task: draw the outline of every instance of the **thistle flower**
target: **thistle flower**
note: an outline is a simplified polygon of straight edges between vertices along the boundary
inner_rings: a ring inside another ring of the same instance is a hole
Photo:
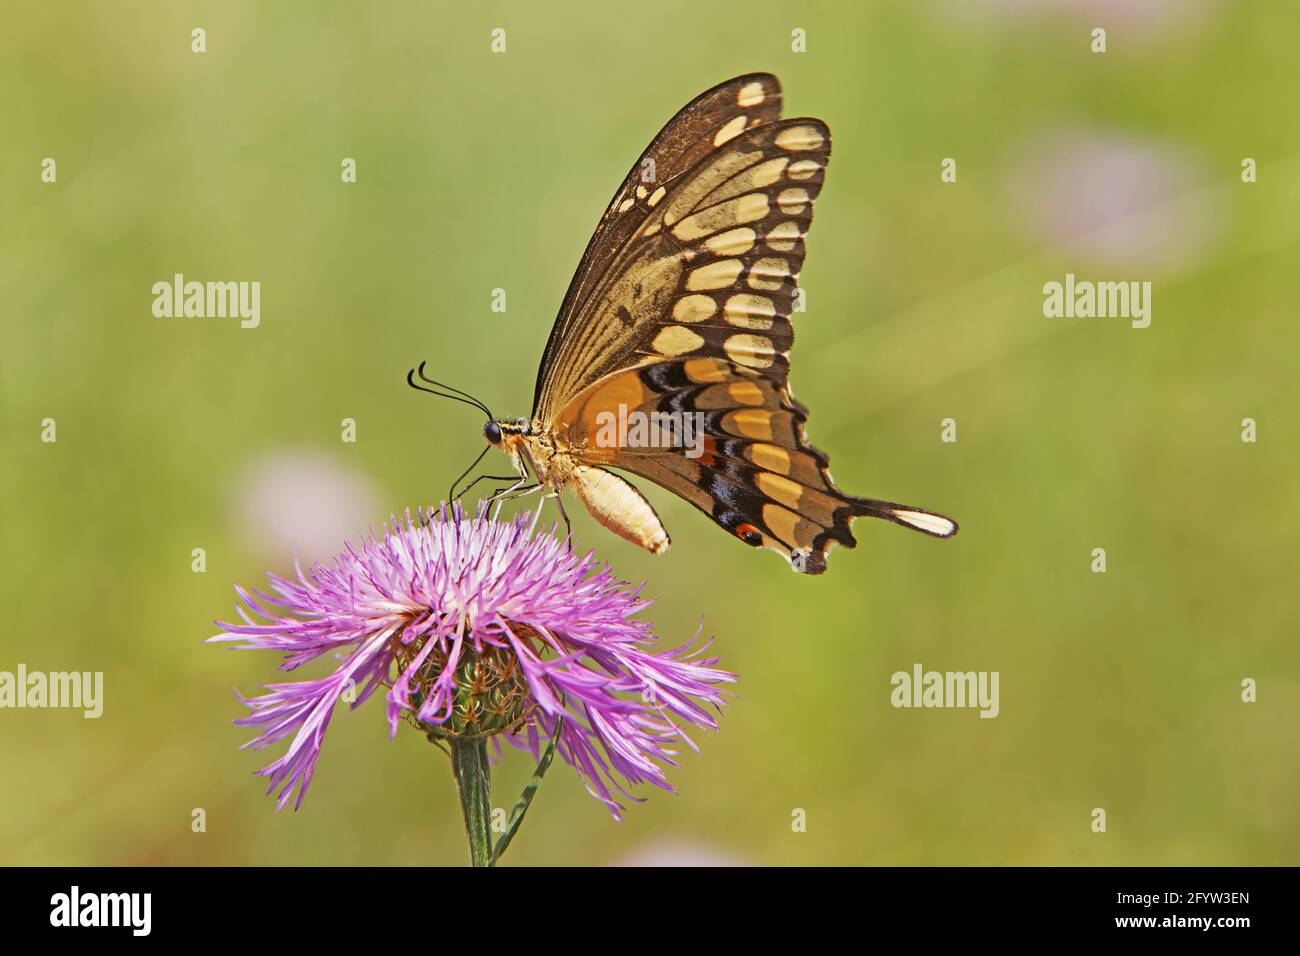
[[[317,679],[263,685],[264,695],[241,699],[252,713],[235,722],[261,730],[245,747],[261,749],[288,738],[287,751],[257,773],[270,778],[269,793],[279,792],[277,809],[303,803],[336,702],[345,697],[354,709],[384,687],[391,737],[403,719],[451,746],[502,737],[537,757],[552,734],[561,757],[577,771],[588,789],[618,817],[629,787],[646,782],[671,792],[662,765],[673,765],[678,743],[694,747],[681,725],[717,728],[711,709],[723,703],[719,683],[735,681],[694,639],[668,650],[658,650],[648,622],[635,616],[651,603],[588,553],[580,557],[552,532],[535,535],[536,515],[497,522],[481,504],[472,519],[457,506],[398,520],[336,557],[330,566],[318,563],[292,580],[269,574],[271,594],[237,587],[243,624],[216,622],[223,632],[210,640],[237,642],[238,648],[282,651],[281,670],[290,671],[328,654],[341,660],[331,674]]]

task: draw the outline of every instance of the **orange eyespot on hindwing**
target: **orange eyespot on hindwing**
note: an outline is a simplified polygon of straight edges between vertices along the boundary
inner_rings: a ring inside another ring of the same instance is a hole
[[[748,523],[739,525],[735,529],[735,534],[748,545],[756,547],[760,546],[762,542],[761,534],[755,526]]]

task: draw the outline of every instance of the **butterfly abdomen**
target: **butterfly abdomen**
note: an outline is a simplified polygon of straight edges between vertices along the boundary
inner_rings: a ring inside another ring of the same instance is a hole
[[[628,541],[656,554],[663,554],[669,547],[670,539],[654,509],[630,483],[611,472],[599,467],[579,465],[570,473],[569,482],[592,516],[603,526]]]

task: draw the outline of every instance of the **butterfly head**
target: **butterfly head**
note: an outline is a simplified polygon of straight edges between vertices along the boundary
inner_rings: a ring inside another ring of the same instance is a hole
[[[498,420],[490,419],[483,425],[483,433],[485,438],[490,445],[501,448],[511,454],[522,439],[528,437],[531,433],[531,424],[527,419],[519,418],[510,420]]]

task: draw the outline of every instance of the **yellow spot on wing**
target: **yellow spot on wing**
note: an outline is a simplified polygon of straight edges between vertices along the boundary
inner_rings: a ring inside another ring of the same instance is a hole
[[[693,210],[697,203],[714,190],[718,183],[753,165],[761,160],[763,153],[759,150],[747,152],[738,149],[732,152],[721,152],[704,168],[675,190],[664,207],[663,216],[665,225],[670,226]]]
[[[758,190],[764,190],[780,180],[781,175],[789,161],[787,157],[783,156],[753,165],[719,182],[705,195],[699,198],[697,206],[716,205],[734,197]]]
[[[773,499],[790,508],[797,509],[802,493],[802,486],[786,477],[768,472],[760,472],[755,477],[755,482],[760,490]]]
[[[747,446],[746,453],[752,463],[761,468],[784,475],[789,475],[791,464],[789,452],[779,446],[763,443],[755,443]]]
[[[765,94],[761,82],[756,81],[745,85],[740,89],[737,99],[737,105],[743,108],[747,108],[762,103],[765,98]]]
[[[738,405],[759,406],[763,404],[764,399],[763,390],[755,383],[751,381],[739,381],[727,386],[728,396]]]
[[[683,241],[692,241],[734,225],[755,221],[765,217],[769,209],[768,197],[763,193],[751,193],[711,207],[684,219],[672,229],[674,236]]]
[[[738,259],[727,259],[712,263],[692,270],[687,279],[686,288],[691,291],[719,289],[733,285],[741,273],[744,264]]]
[[[745,179],[747,185],[757,188],[763,188],[769,186],[778,181],[788,162],[787,158],[779,157],[757,165],[737,179]]]
[[[744,114],[735,117],[718,130],[713,139],[713,146],[718,147],[739,135],[746,128],[747,118]]]
[[[778,205],[784,213],[792,215],[801,214],[809,200],[808,190],[801,188],[789,188],[781,192],[777,198]]]
[[[711,297],[700,294],[692,294],[677,300],[673,307],[672,314],[674,321],[687,323],[701,321],[712,316],[716,308],[716,303]]]
[[[666,356],[676,356],[697,350],[704,342],[703,338],[684,326],[672,325],[664,328],[658,333],[653,342],[652,347],[656,352]]]
[[[788,172],[790,178],[796,180],[805,180],[811,178],[821,167],[819,164],[811,160],[800,160],[790,165]]]
[[[819,149],[825,140],[817,127],[805,125],[789,127],[777,134],[775,142],[777,146],[783,149],[794,151],[805,151]]]
[[[786,221],[779,224],[769,232],[766,240],[769,247],[777,251],[789,251],[793,249],[796,241],[800,238],[802,234],[799,224],[794,221]]]
[[[773,257],[760,259],[751,265],[748,280],[749,287],[771,291],[779,289],[789,274],[789,264],[786,259]]]
[[[808,525],[798,515],[779,505],[770,503],[763,506],[762,513],[764,522],[779,539],[790,545],[801,545],[810,544],[811,540],[804,542],[799,541],[801,529],[800,525]]]
[[[729,297],[724,308],[724,317],[730,324],[742,328],[757,330],[763,330],[771,328],[776,311],[774,303],[768,297],[744,293]]]
[[[718,234],[705,240],[705,247],[715,255],[723,256],[740,255],[752,248],[756,239],[756,233],[752,228],[742,227]]]
[[[766,441],[772,439],[772,411],[760,408],[746,408],[731,412],[724,416],[723,425],[727,431],[744,437]]]
[[[700,384],[708,384],[722,382],[728,378],[728,369],[726,364],[717,359],[693,359],[685,362],[684,371],[690,381]]]
[[[763,336],[744,333],[728,336],[724,344],[725,353],[737,364],[760,369],[769,367],[773,364],[775,353],[771,340]],[[771,437],[769,436],[750,436],[754,437]]]

